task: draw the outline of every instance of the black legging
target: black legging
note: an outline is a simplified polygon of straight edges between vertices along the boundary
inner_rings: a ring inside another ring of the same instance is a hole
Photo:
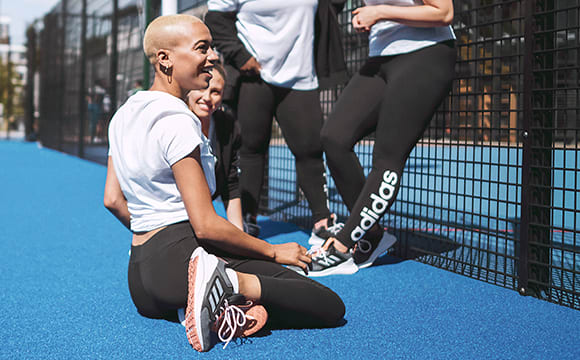
[[[396,198],[404,165],[411,151],[424,132],[437,108],[448,93],[454,74],[456,53],[452,40],[406,54],[370,58],[348,84],[342,93],[322,131],[322,140],[329,168],[338,190],[351,213],[337,239],[350,248],[370,229],[374,231],[379,220],[390,207]],[[375,131],[372,167],[366,182],[362,167],[352,148],[358,141]]]
[[[266,152],[268,151],[272,127],[272,120],[275,116],[287,143],[296,160],[297,181],[308,200],[314,222],[329,216],[324,167],[320,139],[320,132],[322,125],[322,114],[318,90],[301,91],[278,87],[264,82],[259,77],[243,77],[240,87],[238,106],[238,120],[241,128],[242,142],[240,153],[240,179],[241,197],[244,214],[257,215],[260,195],[262,186]]]
[[[144,244],[139,246],[132,246],[128,274],[129,288],[132,299],[140,314],[152,318],[176,319],[176,310],[187,306],[188,278],[188,267],[191,254],[199,245],[189,221],[171,225],[156,234]],[[338,325],[343,317],[345,310],[342,300],[330,289],[308,278],[302,276],[277,264],[265,261],[240,259],[231,256],[223,257],[228,263],[228,267],[240,272],[256,275],[260,281],[262,292],[260,303],[265,306],[269,314],[269,324],[278,327],[329,327]]]

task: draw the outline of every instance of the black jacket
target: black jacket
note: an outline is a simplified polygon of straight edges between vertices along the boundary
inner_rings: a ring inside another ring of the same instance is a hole
[[[343,53],[341,35],[337,15],[343,8],[345,0],[319,0],[318,8],[315,23],[315,31],[314,52],[316,68],[320,89],[329,88],[338,84],[345,83],[348,78]],[[235,24],[237,16],[236,12],[228,12],[210,11],[206,14],[205,23],[209,27],[215,45],[224,58],[225,63],[239,70],[252,56],[247,50],[237,36],[237,30]],[[236,79],[228,72],[228,86],[235,86]],[[226,93],[226,98],[230,95]]]
[[[215,198],[220,195],[226,206],[230,199],[240,198],[239,181],[239,150],[241,143],[239,126],[230,112],[218,110],[212,115],[215,128],[215,132],[218,144],[212,143],[212,147],[214,154],[217,158],[215,170],[216,180],[216,191],[213,197]]]

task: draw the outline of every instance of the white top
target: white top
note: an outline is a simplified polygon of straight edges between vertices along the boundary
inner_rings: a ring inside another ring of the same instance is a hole
[[[383,20],[378,22],[372,26],[369,35],[369,56],[371,57],[395,55],[415,51],[435,44],[447,40],[456,39],[451,26],[435,27],[427,27],[427,28],[407,26],[396,22]],[[423,5],[423,0],[365,0],[366,5],[382,5],[380,4],[403,6],[412,6]]]
[[[215,192],[215,158],[211,152],[208,139],[202,134],[200,122],[182,100],[164,92],[154,91],[140,91],[128,99],[114,115],[109,126],[109,154],[112,158],[116,174],[124,195],[127,199],[129,211],[131,215],[131,230],[135,232],[147,231],[189,219],[174,177],[171,166],[192,152],[196,147],[200,146],[202,167],[211,192]]]
[[[262,67],[261,76],[264,81],[277,86],[299,90],[312,90],[318,88],[318,80],[315,69],[314,54],[314,29],[315,17],[318,4],[318,0],[208,0],[208,7],[209,11],[237,12],[236,26],[239,38],[249,52],[255,57]]]

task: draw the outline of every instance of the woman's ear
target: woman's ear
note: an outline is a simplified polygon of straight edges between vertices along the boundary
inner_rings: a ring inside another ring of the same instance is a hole
[[[170,60],[169,51],[164,49],[159,49],[156,54],[157,61],[162,72],[167,75],[167,71],[172,68],[172,61]]]

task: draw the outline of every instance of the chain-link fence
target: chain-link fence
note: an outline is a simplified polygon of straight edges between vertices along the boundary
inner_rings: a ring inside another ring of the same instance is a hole
[[[457,37],[457,76],[449,97],[445,100],[407,162],[398,199],[384,219],[384,225],[399,238],[393,254],[405,259],[412,259],[580,310],[580,257],[578,232],[580,228],[579,85],[579,42],[580,0],[524,1],[455,1],[454,29]],[[40,138],[45,145],[86,157],[106,158],[106,128],[110,114],[126,97],[136,79],[143,79],[143,57],[140,46],[145,14],[140,1],[84,0],[62,0],[52,13],[45,15],[41,41],[41,105]],[[310,211],[296,183],[294,160],[275,126],[271,143],[262,210],[276,219],[294,222],[306,228],[311,228]],[[350,24],[350,11],[361,5],[361,1],[349,1],[340,16],[347,64],[351,74],[358,70],[367,57],[367,37],[354,32]],[[355,149],[367,173],[371,167],[373,140],[371,135],[356,145]],[[329,176],[330,209],[344,219],[348,213]],[[320,92],[325,117],[341,93],[342,87]],[[201,15],[205,10],[205,1],[179,1],[179,11]],[[91,112],[95,102],[100,104],[102,113],[96,117]],[[153,1],[152,14],[158,13],[159,2]],[[102,103],[108,97],[109,109]]]

